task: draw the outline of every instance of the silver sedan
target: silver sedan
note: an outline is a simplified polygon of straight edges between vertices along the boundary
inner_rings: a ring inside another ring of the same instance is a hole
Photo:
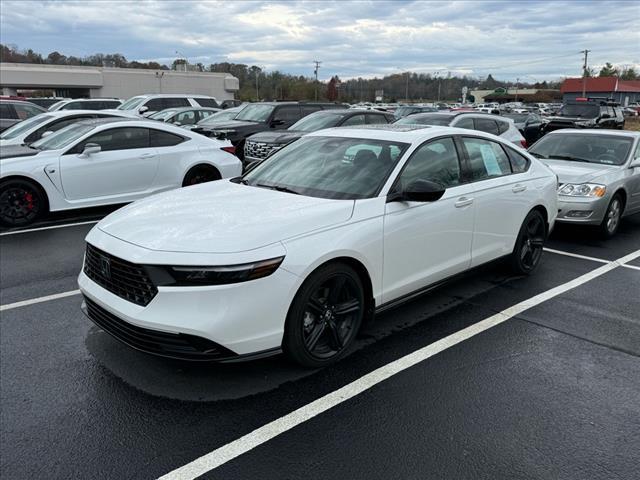
[[[558,213],[557,222],[581,224],[598,226],[605,237],[612,237],[617,231],[622,217],[640,212],[640,132],[617,132],[598,130],[579,130],[565,129],[550,133],[530,147],[529,152],[539,158],[553,170],[558,177]]]

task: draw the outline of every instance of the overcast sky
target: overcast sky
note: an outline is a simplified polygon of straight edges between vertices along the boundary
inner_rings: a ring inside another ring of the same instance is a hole
[[[483,1],[461,2],[409,1],[292,1],[279,2],[237,1],[63,1],[0,0],[0,39],[3,44],[14,44],[21,48],[31,48],[45,55],[55,50],[67,55],[83,56],[95,53],[121,53],[129,60],[154,60],[170,64],[179,52],[191,62],[213,63],[225,61],[258,65],[294,74],[313,75],[313,60],[321,60],[320,78],[325,79],[337,73],[341,78],[380,76],[409,70],[420,72],[450,71],[482,77],[490,73],[498,79],[532,81],[580,75],[582,60],[580,50],[590,49],[590,64],[597,66],[609,61],[617,64],[640,65],[640,1]]]

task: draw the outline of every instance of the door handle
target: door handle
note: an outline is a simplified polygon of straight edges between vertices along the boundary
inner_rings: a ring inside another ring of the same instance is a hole
[[[460,197],[457,202],[453,205],[457,208],[461,208],[472,204],[474,200],[473,198],[461,197]]]
[[[517,193],[525,191],[527,189],[527,185],[517,184],[512,188],[512,192]]]
[[[143,159],[152,158],[156,155],[152,153],[150,153],[140,154],[139,158]]]

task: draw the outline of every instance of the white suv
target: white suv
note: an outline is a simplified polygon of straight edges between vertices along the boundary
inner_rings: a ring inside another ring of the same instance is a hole
[[[409,124],[439,126],[448,126],[481,131],[493,134],[513,143],[518,146],[523,148],[527,148],[527,144],[525,139],[516,127],[512,119],[479,112],[450,111],[448,112],[420,113],[407,116],[394,123],[399,124]]]
[[[153,113],[170,108],[189,107],[205,107],[220,108],[216,98],[202,95],[184,94],[149,94],[147,95],[141,95],[130,98],[117,108],[119,111],[137,116],[147,116]]]

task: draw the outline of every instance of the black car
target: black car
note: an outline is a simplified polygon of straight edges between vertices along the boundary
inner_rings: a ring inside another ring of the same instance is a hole
[[[305,116],[318,111],[330,109],[344,108],[343,104],[328,103],[278,102],[261,102],[246,105],[233,120],[224,120],[219,123],[212,123],[206,122],[206,125],[199,125],[191,130],[209,137],[229,139],[236,149],[236,155],[244,161],[244,144],[247,137],[256,133],[265,131],[286,129]]]
[[[528,145],[532,144],[540,138],[544,134],[543,129],[543,121],[541,116],[535,113],[530,112],[528,113],[508,113],[502,114],[502,116],[514,120],[515,127],[519,130],[526,140]]]
[[[65,100],[65,98],[59,97],[29,97],[25,100],[43,108],[46,109],[62,100]]]
[[[46,110],[29,102],[17,100],[0,100],[0,132],[21,121],[39,114],[46,112]]]
[[[395,119],[392,114],[374,110],[340,109],[330,109],[313,113],[303,118],[284,131],[265,131],[252,135],[246,139],[244,150],[244,161],[246,165],[265,159],[272,153],[310,132],[333,127],[392,123]]]
[[[576,101],[568,102],[563,105],[555,116],[547,117],[542,130],[545,132],[566,128],[588,128],[611,129],[623,129],[625,121],[621,108],[617,103],[607,101],[591,99],[583,101]]]

